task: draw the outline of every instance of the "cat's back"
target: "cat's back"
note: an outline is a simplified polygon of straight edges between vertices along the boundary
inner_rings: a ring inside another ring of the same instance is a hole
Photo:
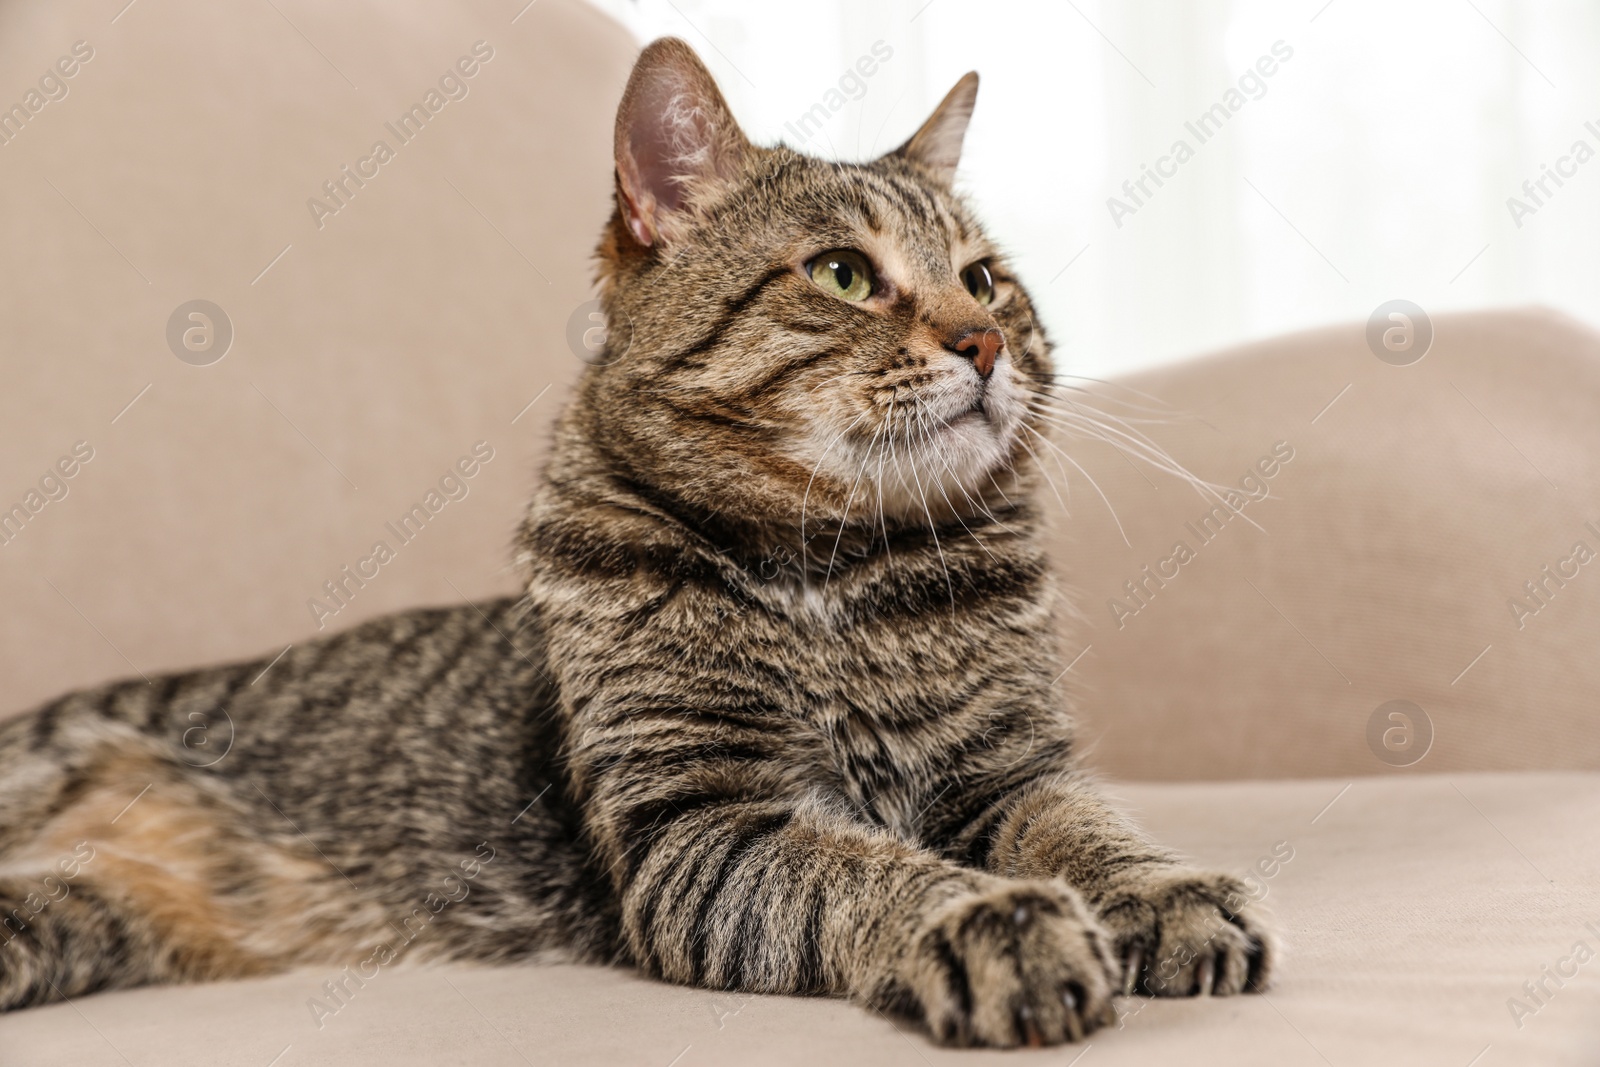
[[[137,897],[195,952],[227,942],[229,955],[194,963],[204,973],[248,974],[298,959],[358,959],[357,948],[492,960],[556,951],[585,958],[611,958],[616,940],[603,879],[590,867],[561,767],[562,741],[540,640],[517,598],[401,612],[245,662],[112,683],[69,694],[0,726],[0,858],[27,865],[71,853],[118,893]],[[178,899],[200,902],[194,914],[171,918],[169,903]]]
[[[559,747],[549,715],[551,696],[543,677],[541,645],[514,597],[397,613],[253,659],[196,670],[123,680],[66,695],[0,727],[0,761],[11,771],[33,762],[89,768],[117,752],[136,751],[247,792],[259,791],[288,818],[382,832],[386,821],[413,825],[421,808],[445,813],[464,830],[498,816],[501,805],[517,810],[525,782],[539,778]]]

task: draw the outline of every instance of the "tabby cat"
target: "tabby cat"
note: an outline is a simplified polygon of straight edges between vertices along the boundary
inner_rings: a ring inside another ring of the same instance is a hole
[[[1273,940],[1241,880],[1184,866],[1101,800],[1075,763],[1061,685],[1060,622],[1039,529],[1053,379],[1048,347],[1023,289],[951,184],[978,84],[967,74],[906,144],[869,164],[841,164],[750,144],[691,48],[668,38],[642,52],[619,107],[614,212],[598,249],[608,344],[559,421],[547,472],[518,532],[522,597],[386,617],[267,659],[72,693],[0,729],[0,1009],[115,988],[261,974],[306,964],[345,969],[310,1009],[320,1022],[351,986],[400,958],[494,961],[548,958],[624,963],[671,982],[762,993],[829,994],[920,1021],[946,1044],[1006,1046],[1076,1040],[1114,1020],[1114,994],[1224,995],[1265,987]]]

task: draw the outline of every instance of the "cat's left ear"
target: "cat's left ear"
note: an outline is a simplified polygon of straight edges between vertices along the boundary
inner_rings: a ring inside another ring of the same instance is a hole
[[[647,45],[636,62],[619,107],[615,131],[615,159],[621,211],[634,238],[646,246],[671,237],[689,198],[704,187],[736,177],[751,147],[710,74],[688,43],[676,38],[664,38]]]
[[[920,163],[948,181],[953,179],[959,160],[966,131],[973,113],[980,79],[976,72],[969,72],[960,79],[917,132],[891,154]]]

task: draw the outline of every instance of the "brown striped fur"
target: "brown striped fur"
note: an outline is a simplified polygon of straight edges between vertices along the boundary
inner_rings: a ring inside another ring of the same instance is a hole
[[[670,981],[757,992],[834,994],[918,1018],[943,1042],[1002,1046],[1078,1039],[1112,1019],[1114,993],[1234,993],[1266,984],[1272,939],[1239,880],[1184,867],[1100,799],[1074,761],[1058,643],[1063,620],[1038,534],[1053,375],[1026,293],[950,183],[978,84],[969,74],[907,145],[869,164],[837,164],[747,142],[692,50],[668,39],[645,49],[618,112],[616,211],[598,250],[609,346],[559,421],[553,457],[520,531],[523,598],[394,616],[267,660],[72,694],[0,731],[0,1008],[126,985],[258,973],[302,962],[352,965],[409,923],[405,954],[496,961],[552,955],[631,964]],[[856,302],[813,285],[806,264],[829,249],[855,249],[874,269],[873,293]],[[993,275],[993,302],[978,300],[962,273],[979,262]],[[95,856],[64,881],[53,873],[81,842]]]

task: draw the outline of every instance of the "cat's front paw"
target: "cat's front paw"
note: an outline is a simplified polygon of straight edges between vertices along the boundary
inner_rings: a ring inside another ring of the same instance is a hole
[[[1111,998],[1118,969],[1109,937],[1075,891],[1060,883],[1014,882],[998,888],[962,896],[942,906],[921,924],[899,968],[901,984],[910,990],[919,1013],[935,1037],[945,1044],[1005,1047],[1054,1044],[1079,1039],[1116,1019]]]
[[[1274,932],[1240,879],[1221,873],[1169,867],[1139,874],[1097,903],[1098,917],[1112,933],[1122,966],[1121,992],[1161,996],[1224,995],[1266,989],[1277,952]]]

